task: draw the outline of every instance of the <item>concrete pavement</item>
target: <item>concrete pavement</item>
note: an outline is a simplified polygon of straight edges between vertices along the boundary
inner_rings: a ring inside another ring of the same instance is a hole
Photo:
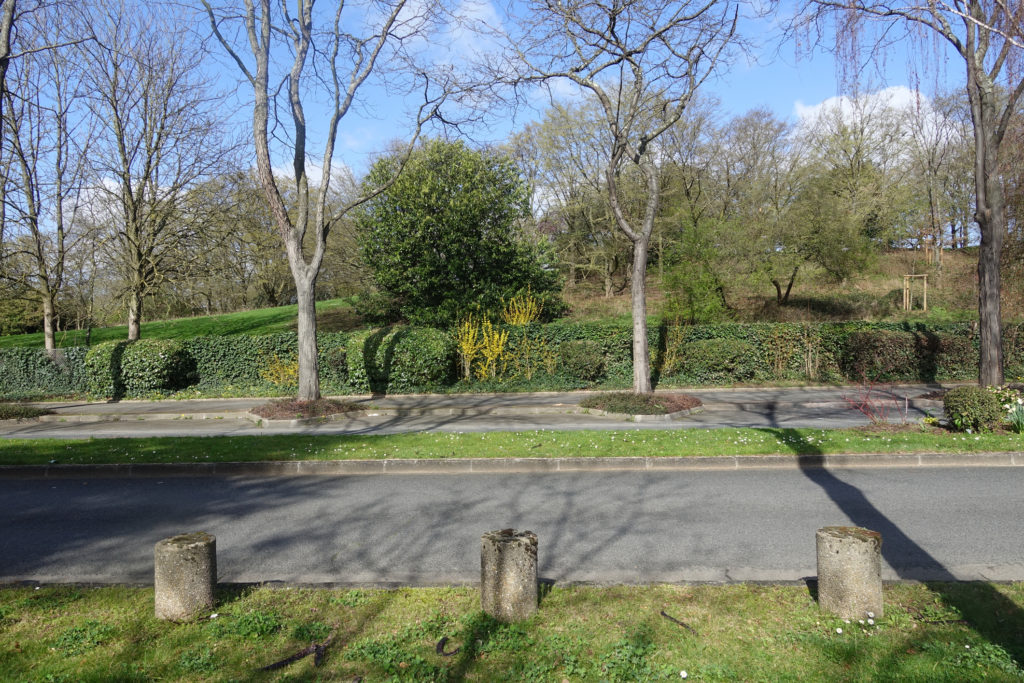
[[[703,400],[703,409],[692,414],[650,420],[621,415],[606,415],[580,408],[579,402],[594,392],[359,396],[340,397],[360,405],[362,410],[326,420],[260,421],[248,412],[269,399],[204,399],[147,401],[39,403],[56,413],[33,420],[0,422],[0,438],[63,438],[263,434],[272,433],[323,434],[380,434],[426,431],[520,431],[539,429],[620,429],[626,424],[633,428],[795,427],[836,428],[870,423],[870,419],[851,404],[866,398],[861,387],[764,387],[760,388],[683,390]],[[875,408],[886,413],[888,421],[915,421],[927,415],[941,415],[942,402],[920,398],[940,385],[901,385],[874,390],[871,399]]]

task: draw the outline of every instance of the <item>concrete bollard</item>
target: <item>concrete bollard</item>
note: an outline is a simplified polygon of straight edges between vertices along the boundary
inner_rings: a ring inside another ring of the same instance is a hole
[[[819,529],[816,534],[818,586],[818,601],[820,607],[844,619],[863,619],[868,616],[881,617],[883,613],[881,570],[881,533],[858,527],[831,526]]]
[[[204,532],[193,532],[161,540],[155,546],[154,555],[155,616],[159,619],[173,621],[188,621],[202,611],[212,609],[214,605],[214,588],[217,576],[216,561],[216,541],[214,536]]]
[[[481,606],[483,611],[500,621],[511,622],[525,620],[536,612],[538,603],[537,558],[538,541],[536,534],[531,531],[517,531],[512,528],[485,533],[482,537],[481,556]]]

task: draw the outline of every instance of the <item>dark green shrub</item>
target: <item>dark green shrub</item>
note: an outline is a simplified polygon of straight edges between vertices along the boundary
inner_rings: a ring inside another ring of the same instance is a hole
[[[329,336],[325,335],[323,339],[318,339],[320,377],[322,388],[333,393],[338,393],[348,382],[348,369],[346,343],[347,339],[344,335],[334,334]]]
[[[877,329],[852,332],[847,338],[843,358],[843,370],[847,378],[857,381],[886,381],[919,379],[919,356],[917,339],[912,333]]]
[[[393,392],[422,391],[437,389],[452,383],[455,377],[455,343],[450,334],[445,331],[433,328],[411,328],[404,328],[393,337],[393,349],[391,359],[391,370],[388,380],[387,390]]]
[[[92,347],[86,355],[85,362],[88,381],[88,391],[95,395],[116,398],[121,398],[125,392],[125,388],[122,378],[122,360],[125,349],[131,343],[126,341],[111,341],[98,344]]]
[[[502,308],[502,301],[529,288],[532,292],[557,298],[560,285],[557,270],[546,268],[550,256],[541,244],[525,238],[518,228],[523,218],[530,214],[530,191],[512,159],[495,150],[474,150],[462,143],[426,139],[405,160],[396,155],[382,157],[371,167],[364,182],[364,191],[379,191],[354,214],[361,251],[378,290],[388,295],[393,302],[364,309],[358,312],[389,314],[396,305],[405,321],[422,326],[450,327],[470,312],[489,313],[495,318]],[[396,183],[393,175],[404,164],[404,169]]]
[[[965,335],[945,334],[938,334],[935,352],[936,379],[953,380],[967,380],[976,378],[980,361],[980,354],[975,340]]]
[[[558,370],[560,375],[589,382],[599,380],[605,373],[605,356],[600,344],[595,341],[587,339],[580,339],[564,342],[558,346],[559,361]]]
[[[279,333],[275,334],[252,336],[248,335],[212,336],[193,338],[184,342],[185,351],[194,359],[200,387],[215,387],[229,385],[240,388],[268,386],[268,382],[260,375],[267,370],[268,362],[276,356],[280,359],[297,357],[297,335],[293,333]]]
[[[384,293],[375,291],[368,291],[360,294],[354,301],[354,308],[357,315],[367,323],[373,325],[389,325],[400,321],[402,317],[400,302],[394,297]]]
[[[976,386],[961,386],[948,391],[944,396],[944,407],[946,416],[952,426],[960,431],[972,430],[977,431],[984,431],[1000,424],[1003,418],[1003,409],[996,395],[984,388]]]
[[[438,389],[455,382],[455,344],[451,336],[446,332],[432,328],[416,328],[397,326],[352,335],[345,349],[348,365],[348,383],[354,391],[380,393]]]
[[[697,383],[727,383],[750,380],[757,374],[759,361],[753,345],[740,339],[706,339],[686,343],[680,351],[679,376],[686,381]]]
[[[12,348],[0,350],[0,395],[9,398],[37,397],[85,393],[88,389],[85,361],[88,349],[84,347],[72,347],[55,350],[52,355],[40,348]]]
[[[125,347],[121,359],[121,377],[126,395],[138,395],[153,391],[164,391],[182,388],[194,382],[196,366],[195,362],[179,340],[145,339],[135,342]]]

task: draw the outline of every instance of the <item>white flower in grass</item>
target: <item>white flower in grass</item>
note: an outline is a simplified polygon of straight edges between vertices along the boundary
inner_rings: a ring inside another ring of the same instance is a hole
[[[843,629],[840,627],[836,628],[836,634],[841,634],[843,633]]]

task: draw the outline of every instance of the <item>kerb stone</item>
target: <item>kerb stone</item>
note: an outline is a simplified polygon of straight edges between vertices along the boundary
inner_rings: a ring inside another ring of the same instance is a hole
[[[200,613],[214,607],[214,588],[217,576],[216,561],[216,541],[214,536],[204,532],[195,532],[179,535],[159,541],[154,548],[155,617],[159,619],[178,622],[190,620]]]
[[[531,531],[517,531],[512,528],[485,533],[482,537],[481,556],[481,606],[483,611],[500,621],[511,622],[525,620],[536,612],[538,603],[537,559],[538,541],[536,534]]]
[[[859,527],[832,526],[819,529],[816,534],[818,586],[818,601],[821,608],[845,619],[864,619],[872,616],[880,618],[883,614],[883,604],[881,574],[881,548],[882,538],[880,533]]]

